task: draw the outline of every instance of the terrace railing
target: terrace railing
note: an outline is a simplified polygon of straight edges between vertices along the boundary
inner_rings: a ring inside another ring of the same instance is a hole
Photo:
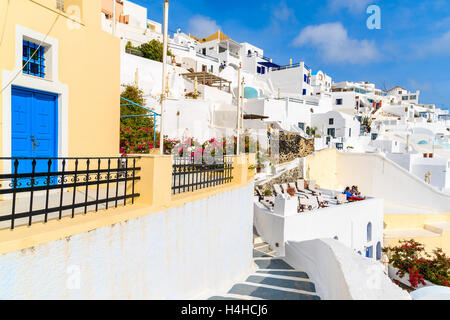
[[[278,68],[273,68],[272,71],[277,71],[289,69],[294,68],[300,67],[301,65],[301,63],[294,63],[296,64],[281,66]]]
[[[220,161],[216,161],[212,164],[208,164],[203,160],[197,161],[192,157],[175,157],[173,166],[172,183],[172,194],[178,194],[221,185],[231,183],[233,178],[232,174],[233,168],[233,162],[231,157],[225,156]]]
[[[139,50],[138,50],[131,48],[126,48],[125,51],[126,53],[141,57],[144,57],[144,54]]]
[[[219,59],[218,58],[207,55],[205,55],[201,53],[196,53],[196,56],[199,57],[203,58],[208,59],[214,62],[219,62]]]
[[[61,220],[63,216],[70,215],[73,219],[75,214],[83,212],[85,214],[90,211],[125,205],[129,199],[133,205],[135,200],[141,194],[135,193],[135,182],[141,178],[137,175],[141,168],[136,166],[137,157],[132,158],[1,158],[3,172],[12,172],[0,174],[1,187],[0,194],[3,198],[0,202],[0,224],[7,223],[9,228],[14,229],[17,224],[27,224],[31,226],[33,222],[46,222],[51,218],[57,218]],[[0,229],[5,226],[0,225]]]
[[[189,52],[190,50],[191,49],[187,46],[180,45],[175,43],[169,43],[168,46],[169,48],[181,50]]]

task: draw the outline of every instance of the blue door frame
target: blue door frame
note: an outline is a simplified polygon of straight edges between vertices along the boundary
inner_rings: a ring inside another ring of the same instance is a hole
[[[11,156],[21,158],[54,158],[58,156],[58,95],[51,93],[19,87],[13,87],[11,101]],[[21,160],[19,167],[19,173],[30,173],[32,170],[31,160]],[[39,160],[36,165],[36,172],[48,172],[48,162],[44,160]],[[55,160],[52,166],[52,171],[57,171],[58,164]],[[13,171],[15,166],[12,166]]]

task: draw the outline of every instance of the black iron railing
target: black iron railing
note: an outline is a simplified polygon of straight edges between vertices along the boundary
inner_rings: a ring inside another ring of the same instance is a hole
[[[14,229],[18,220],[22,225],[25,218],[30,226],[34,220],[47,222],[53,213],[59,219],[69,214],[73,219],[76,213],[92,211],[97,211],[101,208],[107,209],[112,206],[116,207],[120,204],[126,205],[129,198],[133,204],[135,199],[140,196],[135,190],[135,182],[141,178],[137,175],[141,168],[136,166],[137,158],[102,158],[0,158],[4,172],[12,172],[0,174],[1,187],[0,192],[2,199],[0,203],[0,223],[10,222],[10,228]]]
[[[174,159],[173,170],[172,193],[176,194],[193,191],[210,187],[231,183],[233,176],[232,177],[233,163],[232,158],[225,156],[220,161],[216,161],[212,164],[208,164],[204,161],[197,161],[196,159],[189,157],[185,158],[175,157]]]

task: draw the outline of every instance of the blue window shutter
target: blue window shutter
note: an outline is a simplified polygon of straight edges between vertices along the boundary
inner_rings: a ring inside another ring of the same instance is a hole
[[[37,44],[23,39],[23,55],[22,59],[23,61],[23,73],[35,76],[42,78],[45,78],[46,73],[45,70],[46,66],[45,65],[45,48],[41,47]]]

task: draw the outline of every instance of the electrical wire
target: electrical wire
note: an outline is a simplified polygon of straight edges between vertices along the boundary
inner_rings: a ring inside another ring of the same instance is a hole
[[[6,25],[8,13],[9,12],[10,0],[6,0],[8,1],[6,5],[5,15],[4,20],[2,31],[2,32],[0,40],[0,48],[3,42],[5,31],[6,29]]]
[[[42,46],[53,29],[55,25],[59,18],[59,15],[57,15],[54,22],[53,23],[43,39],[40,42],[40,43],[38,47],[30,57],[28,60],[22,67],[8,84],[3,88],[2,89],[0,93],[3,93],[16,79],[23,71],[24,69],[35,55]]]

